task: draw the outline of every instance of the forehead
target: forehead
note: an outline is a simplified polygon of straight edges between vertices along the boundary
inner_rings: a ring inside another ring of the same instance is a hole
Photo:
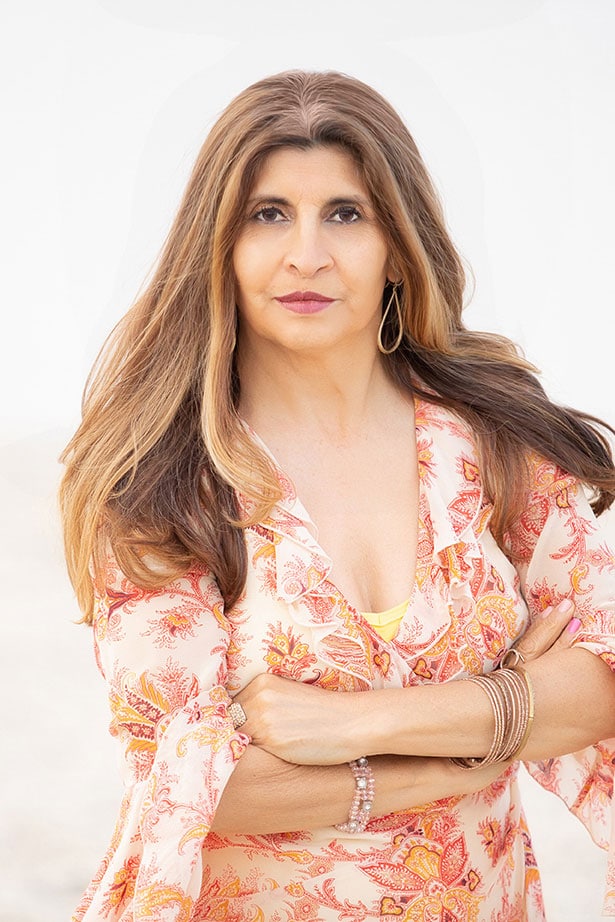
[[[341,147],[333,145],[321,145],[306,149],[291,147],[283,147],[268,154],[261,165],[254,182],[251,195],[260,194],[283,195],[287,198],[289,191],[298,196],[306,194],[321,194],[324,198],[347,195],[360,195],[366,198],[370,198],[355,160],[352,155]]]

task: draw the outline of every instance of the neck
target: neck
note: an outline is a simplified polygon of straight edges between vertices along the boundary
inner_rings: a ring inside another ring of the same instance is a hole
[[[380,413],[383,400],[398,390],[386,372],[380,353],[373,348],[361,351],[356,349],[329,354],[307,355],[266,346],[255,351],[239,344],[238,367],[241,385],[240,413],[257,432],[287,427],[301,419],[302,430],[317,431],[332,440],[342,440],[360,431],[372,412]]]

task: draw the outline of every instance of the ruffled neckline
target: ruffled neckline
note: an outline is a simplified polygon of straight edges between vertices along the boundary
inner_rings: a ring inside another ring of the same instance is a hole
[[[422,650],[437,640],[451,624],[446,590],[436,607],[424,598],[422,588],[435,577],[434,569],[447,572],[437,584],[445,588],[462,584],[470,569],[470,558],[481,555],[477,540],[487,527],[492,508],[485,500],[474,444],[467,424],[450,410],[415,397],[415,425],[419,471],[419,534],[415,577],[406,613],[394,640],[384,641],[330,580],[332,561],[319,544],[317,528],[287,476],[266,444],[248,424],[244,424],[250,435],[271,460],[278,474],[283,495],[261,526],[272,534],[275,563],[275,593],[278,599],[291,605],[293,618],[299,623],[312,628],[320,655],[338,669],[350,673],[369,686],[379,684],[379,659],[385,661],[388,674],[398,660],[400,674],[407,673],[408,652],[412,646]],[[405,663],[397,658],[403,648]]]

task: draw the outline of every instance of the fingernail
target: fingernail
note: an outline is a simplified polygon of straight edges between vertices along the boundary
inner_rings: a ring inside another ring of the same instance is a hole
[[[540,617],[545,618],[549,616],[553,610],[553,606],[549,605],[542,612]]]
[[[573,618],[569,623],[567,627],[567,631],[572,634],[577,632],[581,626],[581,620],[577,618]]]
[[[573,603],[570,599],[566,598],[560,602],[558,606],[558,610],[563,613],[570,611],[574,607]]]

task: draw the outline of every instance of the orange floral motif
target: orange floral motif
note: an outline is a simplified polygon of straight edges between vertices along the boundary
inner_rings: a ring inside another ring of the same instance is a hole
[[[433,673],[427,666],[426,661],[424,657],[420,657],[414,666],[414,670],[415,674],[420,676],[426,679],[430,679],[433,677]]]
[[[469,627],[469,631],[481,639],[481,647],[490,659],[495,660],[505,644],[505,637],[510,637],[515,631],[517,614],[512,600],[505,597],[498,593],[485,593],[476,604],[476,621]]]
[[[554,593],[554,587],[548,584],[545,579],[535,583],[532,590],[531,603],[533,608],[537,614],[541,614],[549,607],[556,607],[561,599]]]
[[[280,535],[275,534],[272,530],[261,525],[252,525],[248,527],[252,533],[258,536],[262,539],[257,545],[253,555],[253,563],[255,563],[262,557],[266,558],[275,556],[275,546],[279,544],[282,539]]]
[[[463,839],[459,837],[442,848],[434,843],[429,846],[419,843],[410,845],[400,856],[402,863],[364,866],[363,870],[380,884],[398,893],[395,898],[391,897],[385,905],[389,915],[397,914],[396,909],[403,909],[403,920],[449,920],[453,922],[475,922],[481,901],[475,894],[480,878],[476,871],[468,866],[468,857]]]
[[[103,904],[103,910],[107,916],[112,910],[116,912],[120,910],[123,905],[134,896],[136,879],[139,868],[139,860],[138,856],[132,856],[124,861],[121,868],[113,874],[113,881],[106,895],[105,901]]]
[[[433,456],[429,440],[425,438],[419,438],[417,441],[417,457],[419,477],[422,480],[428,480],[433,474],[433,469],[432,460]]]
[[[288,893],[292,896],[296,896],[297,897],[305,895],[305,890],[304,885],[295,881],[291,881],[285,888]]]
[[[397,903],[395,899],[389,896],[386,896],[382,898],[380,905],[380,912],[382,916],[387,916],[398,917],[403,915],[404,911],[403,906]]]
[[[461,463],[464,476],[467,482],[475,483],[480,482],[480,473],[477,464],[464,457],[461,459]]]
[[[538,894],[538,889],[540,877],[534,852],[529,833],[524,819],[521,817],[520,825],[524,846],[524,856],[526,883],[526,890],[532,890]]]
[[[450,582],[451,580],[462,581],[468,579],[471,573],[471,565],[467,558],[467,546],[462,542],[448,546],[442,554],[446,565],[445,570],[445,578]]]
[[[139,920],[161,922],[167,918],[172,918],[174,922],[191,922],[193,902],[191,898],[183,895],[181,891],[174,887],[158,883],[140,888],[134,917],[136,922]]]
[[[504,838],[502,835],[501,824],[498,820],[491,819],[483,821],[479,826],[480,833],[483,839],[485,850],[490,857],[493,865],[497,864],[497,862],[503,850]]]
[[[150,769],[158,744],[158,740],[174,710],[183,706],[196,692],[198,688],[196,677],[183,674],[168,663],[157,673],[144,673],[137,677],[122,668],[110,682],[109,698],[112,717],[110,728],[111,733],[126,741],[126,750],[137,776],[142,777]],[[169,669],[173,678],[169,683]]]
[[[382,675],[386,677],[390,664],[390,656],[388,652],[382,651],[374,655],[374,663]]]
[[[269,667],[269,671],[275,674],[299,680],[304,673],[317,662],[316,656],[310,652],[309,647],[305,642],[301,642],[293,630],[284,631],[280,622],[269,627],[265,644],[267,652],[264,658]]]

